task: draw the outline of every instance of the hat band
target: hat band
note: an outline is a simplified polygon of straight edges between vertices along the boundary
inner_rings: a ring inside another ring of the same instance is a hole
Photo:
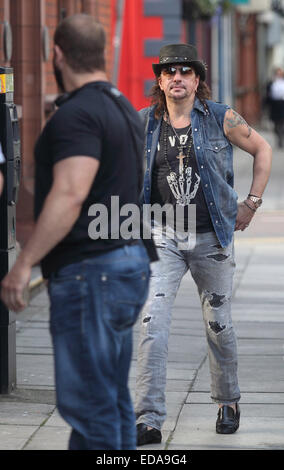
[[[194,59],[187,57],[165,57],[160,59],[160,64],[168,62],[183,62],[187,61],[189,62],[196,61],[196,59]]]

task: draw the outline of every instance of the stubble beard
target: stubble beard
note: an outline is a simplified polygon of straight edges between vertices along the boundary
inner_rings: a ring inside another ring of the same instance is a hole
[[[65,93],[66,91],[63,79],[63,76],[61,71],[58,67],[55,62],[55,60],[53,57],[53,70],[56,82],[60,93]]]
[[[170,91],[167,98],[171,101],[175,103],[178,103],[190,99],[190,95],[186,89],[183,89],[183,93],[179,92],[180,93],[171,93],[171,89]]]

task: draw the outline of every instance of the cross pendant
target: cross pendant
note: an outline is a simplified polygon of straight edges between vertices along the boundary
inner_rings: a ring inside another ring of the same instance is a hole
[[[180,152],[178,156],[175,157],[179,160],[179,174],[182,175],[183,173],[184,168],[183,159],[187,157],[184,155],[183,154],[181,149]]]

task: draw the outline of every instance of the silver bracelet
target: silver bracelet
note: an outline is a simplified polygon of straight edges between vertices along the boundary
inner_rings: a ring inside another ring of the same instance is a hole
[[[252,208],[246,201],[243,201],[246,206],[254,212],[256,212],[256,209]]]

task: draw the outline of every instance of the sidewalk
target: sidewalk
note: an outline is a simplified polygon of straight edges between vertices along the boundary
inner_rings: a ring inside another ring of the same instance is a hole
[[[210,382],[205,334],[198,295],[190,275],[185,275],[175,303],[169,347],[167,394],[168,417],[163,428],[163,440],[161,445],[139,447],[139,450],[180,450],[211,449],[216,450],[239,449],[284,449],[284,288],[284,259],[283,156],[279,154],[274,171],[274,180],[265,198],[265,208],[258,213],[251,227],[243,233],[236,233],[235,242],[237,269],[234,282],[233,319],[238,337],[239,357],[239,379],[242,396],[241,401],[241,423],[239,431],[233,435],[216,435],[215,430],[217,407],[210,400]],[[17,389],[9,396],[0,396],[0,450],[66,450],[70,430],[57,413],[55,402],[52,347],[49,332],[48,300],[45,288],[34,297],[29,307],[17,317]],[[134,397],[139,322],[134,328],[134,350],[129,382],[132,395]],[[250,177],[246,163],[238,165],[240,199],[245,195]]]
[[[283,309],[284,291],[284,243],[279,240],[272,244],[267,239],[259,240],[238,237],[236,241],[237,272],[235,278],[233,309],[233,317],[238,337],[239,351],[239,377],[242,394],[241,405],[241,429],[234,435],[222,436],[215,434],[216,406],[211,403],[209,374],[206,343],[198,296],[190,275],[185,275],[175,304],[169,348],[167,399],[168,416],[163,429],[163,443],[159,445],[139,448],[140,450],[153,449],[185,450],[208,449],[284,449],[284,322]],[[48,327],[48,299],[45,289],[32,300],[30,307],[19,315],[17,321],[17,388],[10,396],[0,396],[0,450],[55,450],[66,449],[70,429],[58,415],[55,405],[52,347]],[[134,334],[134,351],[130,377],[130,389],[134,395],[138,328],[137,323]]]

